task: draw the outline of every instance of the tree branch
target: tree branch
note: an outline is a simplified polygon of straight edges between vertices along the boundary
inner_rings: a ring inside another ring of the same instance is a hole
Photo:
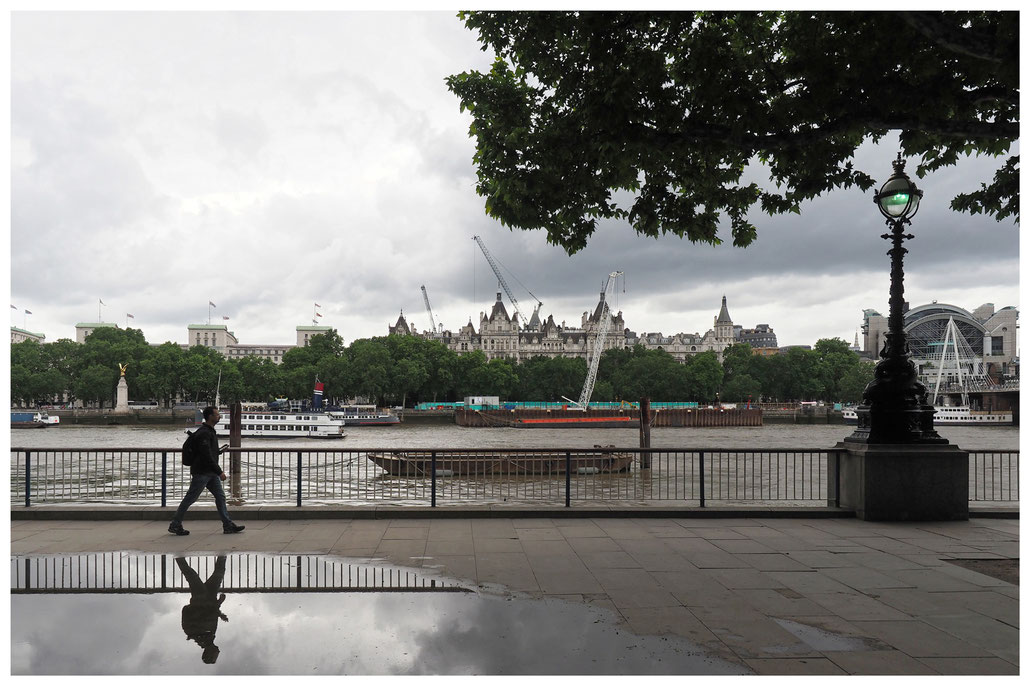
[[[997,47],[989,35],[978,35],[971,29],[958,29],[948,15],[954,16],[953,13],[929,12],[902,12],[900,13],[908,24],[929,40],[943,48],[956,53],[995,63],[1002,63],[1006,57],[998,54]],[[1018,17],[1012,20],[1018,22]]]
[[[648,138],[658,138],[663,145],[688,142],[720,140],[730,142],[752,151],[771,148],[789,148],[813,143],[856,130],[910,130],[960,140],[970,139],[1015,140],[1019,134],[1019,123],[1003,122],[998,123],[971,121],[958,122],[945,120],[928,122],[924,120],[903,118],[891,119],[877,119],[856,117],[834,121],[821,126],[794,133],[770,134],[743,134],[728,127],[718,126],[687,127],[666,133],[643,125],[631,127],[643,131]]]

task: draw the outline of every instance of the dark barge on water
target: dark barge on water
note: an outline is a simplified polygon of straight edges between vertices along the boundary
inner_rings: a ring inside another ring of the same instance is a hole
[[[475,451],[441,452],[435,457],[435,468],[437,476],[512,476],[557,475],[565,474],[567,464],[570,474],[620,473],[629,471],[634,457],[634,453],[580,450],[565,452],[533,452],[529,453],[492,451],[484,454]],[[433,473],[433,455],[429,452],[391,453],[368,452],[367,458],[393,476],[425,476]]]

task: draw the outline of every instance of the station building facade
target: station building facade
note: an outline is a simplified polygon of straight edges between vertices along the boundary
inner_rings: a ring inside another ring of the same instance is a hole
[[[913,308],[905,304],[903,321],[913,361],[920,370],[935,368],[941,359],[949,320],[953,320],[956,328],[973,356],[982,361],[985,373],[996,381],[1018,376],[1018,355],[1017,342],[1018,310],[1010,305],[995,311],[994,303],[986,303],[970,311],[954,305],[935,302]],[[871,308],[863,311],[862,331],[863,335],[863,355],[877,360],[884,345],[888,328],[887,318]]]

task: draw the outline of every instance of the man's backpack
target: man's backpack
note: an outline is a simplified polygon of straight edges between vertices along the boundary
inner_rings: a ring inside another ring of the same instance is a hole
[[[186,466],[191,466],[195,463],[197,455],[196,440],[195,441],[196,436],[193,432],[187,431],[187,438],[183,444],[182,449],[182,464]]]

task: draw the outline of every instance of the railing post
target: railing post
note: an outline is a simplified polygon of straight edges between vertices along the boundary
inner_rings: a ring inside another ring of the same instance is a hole
[[[436,451],[432,451],[431,456],[431,507],[436,507],[436,497],[437,475],[437,455]]]
[[[297,506],[300,507],[302,502],[302,452],[298,451],[297,454]]]
[[[570,508],[571,504],[571,452],[566,450],[565,461],[565,507]]]
[[[840,499],[840,450],[835,450],[827,456],[827,475],[826,473],[827,491],[833,490],[827,493],[826,504],[829,507],[839,507]]]
[[[31,477],[31,451],[26,451],[25,456],[25,507],[30,507]]]
[[[699,466],[700,488],[700,507],[705,508],[705,468],[704,451],[699,451]]]
[[[167,451],[162,451],[162,463],[161,486],[161,507],[163,508],[167,506]]]

